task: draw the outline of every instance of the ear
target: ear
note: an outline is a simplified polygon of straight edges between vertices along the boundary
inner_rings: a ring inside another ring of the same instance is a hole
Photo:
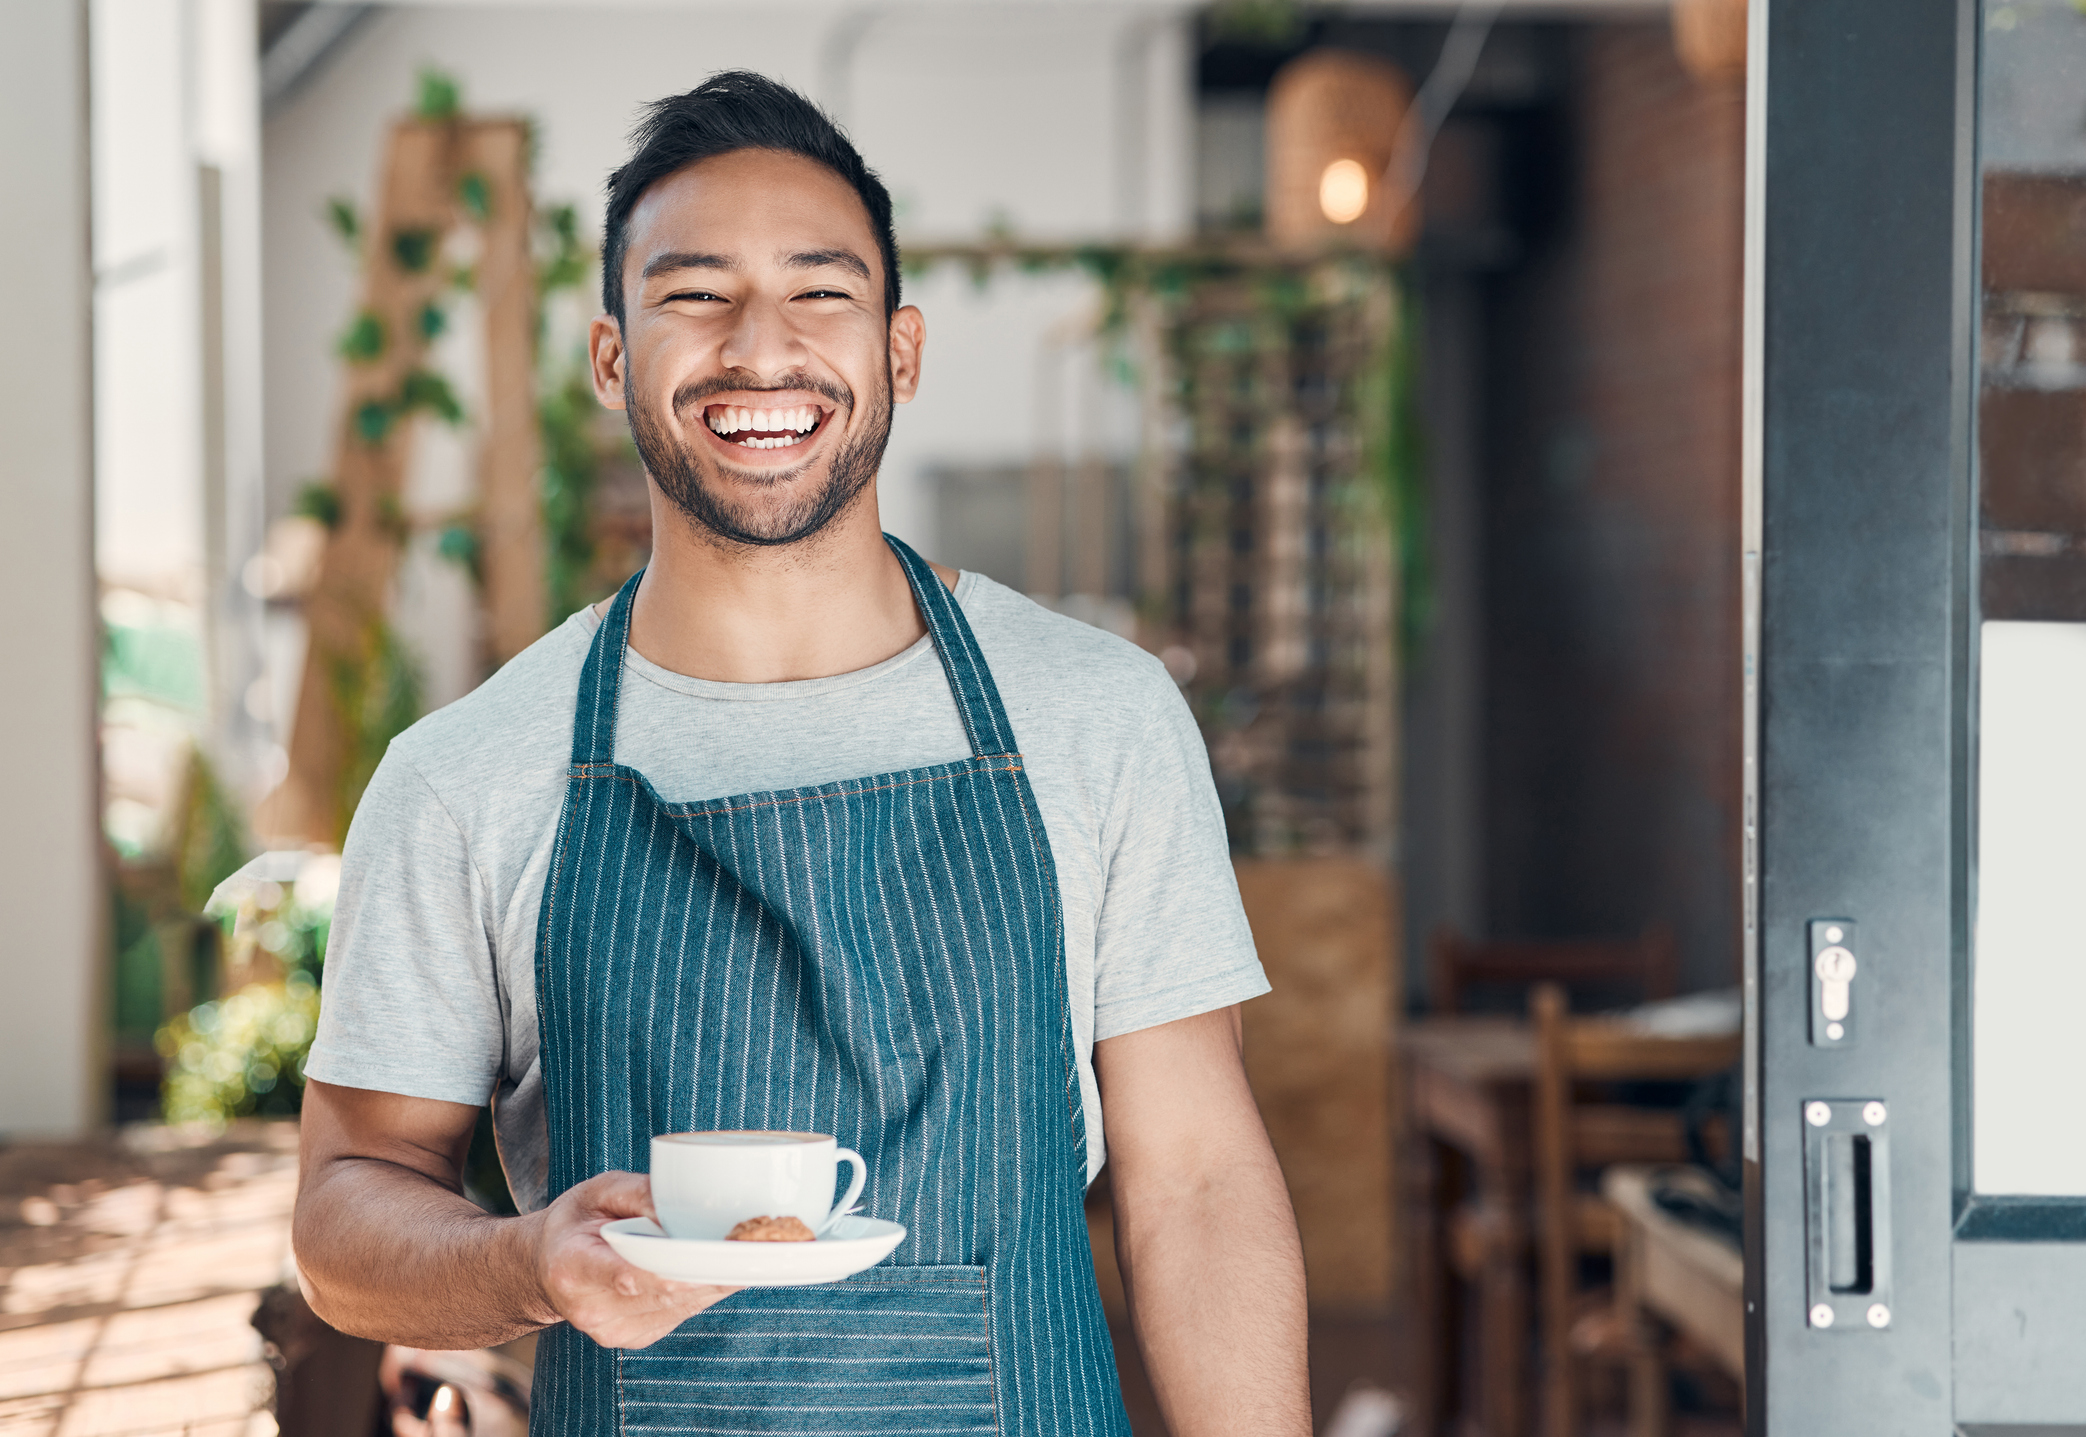
[[[590,373],[597,401],[606,408],[620,410],[625,408],[626,354],[619,323],[613,316],[603,313],[590,323],[589,336]]]
[[[908,403],[916,394],[919,386],[924,338],[924,316],[916,306],[902,306],[892,317],[889,326],[889,355],[894,403]]]

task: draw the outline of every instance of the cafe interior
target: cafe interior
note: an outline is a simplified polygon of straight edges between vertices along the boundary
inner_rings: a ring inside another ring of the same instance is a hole
[[[0,1426],[58,1434],[524,1432],[528,1346],[456,1354],[389,1348],[331,1331],[302,1300],[289,1241],[302,1061],[319,1008],[340,841],[385,744],[642,566],[651,543],[644,474],[617,418],[593,406],[580,353],[595,285],[603,184],[638,104],[739,65],[788,80],[836,116],[893,186],[908,289],[934,333],[921,400],[899,415],[878,490],[886,527],[940,562],[984,574],[1157,655],[1200,723],[1269,993],[1244,1007],[1246,1065],[1298,1213],[1310,1299],[1313,1423],[1327,1437],[1703,1437],[1740,1431],[1745,1356],[1735,1142],[1740,1034],[1740,459],[1746,0],[1096,0],[794,5],[67,0],[68,26],[21,19],[21,76],[72,136],[14,178],[89,215],[75,493],[48,501],[79,542],[21,556],[47,590],[92,596],[49,634],[47,705],[83,758],[24,780],[50,812],[32,930],[81,970],[27,985],[0,1146]],[[1105,1169],[1085,1208],[1134,1431],[1167,1431],[1129,1333]],[[494,1212],[513,1209],[484,1132],[469,1191]]]

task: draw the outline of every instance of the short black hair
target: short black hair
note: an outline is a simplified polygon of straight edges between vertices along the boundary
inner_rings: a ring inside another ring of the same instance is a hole
[[[890,192],[835,123],[818,106],[797,91],[756,72],[738,70],[717,72],[691,91],[650,103],[631,137],[632,157],[609,176],[602,263],[602,303],[621,322],[624,312],[622,269],[627,252],[627,220],[642,195],[654,183],[697,161],[743,149],[763,149],[796,154],[825,166],[847,181],[860,197],[882,257],[887,320],[900,303],[900,274]]]

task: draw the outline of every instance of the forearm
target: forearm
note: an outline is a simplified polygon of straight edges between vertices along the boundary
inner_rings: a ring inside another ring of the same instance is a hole
[[[438,1350],[470,1349],[505,1342],[558,1320],[543,1291],[537,1261],[544,1215],[503,1218],[488,1215],[468,1199],[418,1171],[373,1158],[341,1158],[307,1180],[298,1200],[293,1242],[308,1299],[319,1316],[341,1331],[386,1342]]]
[[[1231,1164],[1151,1191],[1125,1184],[1116,1190],[1116,1244],[1139,1348],[1170,1429],[1178,1437],[1309,1437],[1310,1423],[1303,1268],[1295,1221],[1279,1168],[1262,1141],[1258,1152],[1243,1153]]]

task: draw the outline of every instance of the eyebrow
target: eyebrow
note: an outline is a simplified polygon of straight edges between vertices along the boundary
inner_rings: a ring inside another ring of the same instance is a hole
[[[813,268],[838,267],[853,273],[866,282],[871,279],[871,272],[866,262],[853,252],[842,249],[825,249],[799,252],[787,256],[782,263],[789,268]]]
[[[660,254],[648,261],[642,270],[641,279],[683,270],[712,270],[736,272],[744,267],[735,256],[703,252],[674,251]],[[848,250],[838,248],[795,252],[783,257],[784,267],[795,269],[838,267],[853,273],[866,282],[872,278],[870,268],[861,257]]]
[[[649,260],[642,271],[641,279],[648,279],[658,274],[687,269],[699,269],[735,271],[742,267],[735,257],[711,253],[677,251],[662,253]]]

